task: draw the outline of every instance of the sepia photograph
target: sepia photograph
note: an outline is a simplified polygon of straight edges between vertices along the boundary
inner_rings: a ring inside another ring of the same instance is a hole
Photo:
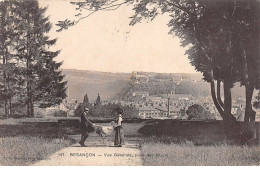
[[[260,0],[0,0],[0,166],[171,166],[260,166]]]

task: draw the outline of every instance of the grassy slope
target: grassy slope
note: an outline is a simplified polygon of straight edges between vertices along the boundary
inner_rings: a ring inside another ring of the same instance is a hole
[[[145,125],[139,129],[139,132],[145,135],[143,140],[140,145],[142,157],[144,165],[163,165],[186,166],[198,165],[207,166],[211,165],[216,166],[223,165],[228,166],[255,165],[259,165],[260,158],[259,149],[259,144],[253,144],[250,146],[241,145],[240,138],[233,138],[227,139],[222,125],[220,121],[205,122],[189,121],[183,122],[170,120],[162,121],[151,120],[145,123]]]
[[[48,156],[61,149],[69,145],[71,143],[67,140],[61,139],[50,139],[40,137],[28,136],[16,136],[12,137],[0,137],[0,165],[10,166],[25,165],[30,165],[37,161],[42,160],[48,158]]]
[[[35,162],[46,158],[50,155],[59,150],[71,144],[71,140],[64,139],[60,137],[59,128],[57,121],[59,119],[6,119],[6,120],[0,120],[0,165],[29,165]]]
[[[52,154],[57,151],[75,142],[74,140],[68,140],[60,138],[61,134],[59,129],[58,120],[61,119],[67,119],[65,118],[25,118],[23,119],[10,119],[0,120],[0,165],[30,165],[37,161],[47,158]],[[129,138],[138,137],[142,137],[137,133],[138,129],[144,124],[138,123],[134,124],[124,123],[124,129],[125,137]],[[72,135],[79,134],[78,130],[70,127],[66,127],[65,132]],[[91,137],[86,141],[95,141],[97,136],[94,132]],[[74,120],[79,118],[69,118]],[[103,123],[100,125],[109,125]]]
[[[141,153],[144,155],[143,160],[144,165],[148,165],[165,166],[169,165],[174,166],[244,166],[259,165],[259,157],[260,159],[259,149],[260,147],[254,146],[251,147],[247,146],[234,146],[229,145],[209,146],[195,146],[190,142],[183,144],[166,144],[158,142],[157,143],[151,142],[145,142],[141,147]]]
[[[218,123],[211,123],[207,122],[203,123],[191,122],[186,122],[182,124],[172,120],[166,120],[162,121],[158,120],[151,120],[140,123],[124,123],[123,126],[126,139],[140,141],[141,154],[143,159],[144,165],[259,165],[259,146],[249,146],[229,145],[228,146],[224,140],[225,138]],[[46,158],[54,152],[70,144],[69,140],[59,139],[58,132],[57,120],[46,119],[49,123],[43,122],[44,118],[40,121],[34,123],[32,119],[20,119],[18,123],[15,124],[15,119],[12,123],[4,121],[1,121],[0,126],[0,154],[4,154],[6,156],[0,156],[0,164],[5,165],[28,165],[38,160]],[[94,133],[95,137],[90,137],[88,141],[95,139],[97,137]],[[17,160],[13,158],[17,156]],[[72,132],[70,134],[76,134]]]

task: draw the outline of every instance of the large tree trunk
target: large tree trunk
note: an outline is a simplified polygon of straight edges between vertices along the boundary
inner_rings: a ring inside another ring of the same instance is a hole
[[[234,38],[232,30],[233,30],[233,27],[228,27],[228,33],[227,38],[229,42],[226,48],[227,58],[227,62],[230,62],[230,64],[225,65],[226,69],[225,76],[223,81],[224,93],[224,122],[228,136],[232,136],[237,133],[234,132],[236,127],[236,118],[232,115],[231,110],[232,112],[232,100],[231,89],[233,86],[233,80],[232,82],[233,76],[233,53],[234,43],[233,45]],[[232,21],[231,17],[230,20],[231,21]]]
[[[27,116],[30,117],[31,116],[30,113],[30,101],[28,93],[28,86],[27,89],[27,104],[26,102],[27,108]]]
[[[246,123],[250,122],[254,122],[255,120],[255,116],[256,112],[252,109],[252,105],[251,103],[254,89],[255,85],[249,80],[249,74],[247,60],[247,55],[245,50],[243,48],[243,54],[242,54],[244,61],[244,69],[243,74],[244,72],[245,86],[246,102],[245,115],[244,120]]]
[[[1,6],[0,12],[2,13],[0,13],[2,17],[1,18],[0,24],[1,28],[0,29],[2,30],[0,30],[3,34],[3,35],[0,40],[1,40],[2,45],[3,45],[1,49],[2,58],[2,62],[3,66],[2,65],[3,73],[3,89],[4,89],[3,93],[4,109],[4,113],[6,118],[8,118],[8,105],[7,107],[8,102],[6,93],[7,93],[7,88],[6,84],[7,86],[6,79],[6,53],[5,48],[6,50],[5,41],[5,37],[3,36],[6,36],[5,31],[5,24],[3,24],[7,21],[5,20],[6,18],[6,6],[2,4],[1,4],[0,8]]]
[[[241,132],[242,132],[243,138],[243,142],[245,143],[252,138],[256,138],[256,131],[255,124],[254,124],[256,112],[252,109],[252,102],[251,104],[254,89],[255,85],[253,83],[255,82],[249,80],[249,79],[248,60],[246,50],[244,49],[242,49],[242,54],[244,66],[243,64],[243,74],[245,86],[246,102],[245,114],[244,118],[244,122],[245,122]],[[241,46],[243,46],[242,44]]]
[[[8,104],[7,93],[7,89],[6,76],[6,72],[5,68],[6,70],[5,66],[6,62],[5,56],[3,56],[3,78],[4,92],[4,99],[3,97],[4,103],[4,109],[5,117],[8,118],[8,109],[7,102]]]
[[[217,99],[215,91],[215,84],[213,79],[210,83],[211,87],[211,94],[214,104],[222,118],[224,119],[224,112]]]
[[[224,121],[236,121],[236,118],[231,114],[232,108],[232,103],[231,88],[232,87],[231,83],[229,79],[225,79],[223,83],[224,85],[224,117],[225,117]]]
[[[224,104],[221,98],[221,91],[220,93],[221,85],[221,81],[219,80],[217,80],[217,99],[221,107],[224,108]]]
[[[27,105],[27,113],[28,117],[34,117],[34,111],[33,102],[31,87],[28,88],[29,92],[27,94],[28,99],[27,102],[28,100]]]
[[[246,97],[246,102],[245,115],[244,119],[245,125],[242,131],[244,137],[246,142],[251,139],[253,138],[256,139],[256,132],[255,119],[256,113],[252,108],[252,98],[254,89],[254,85],[251,85],[250,83],[245,85]]]
[[[222,107],[220,106],[216,96],[215,89],[214,74],[213,69],[211,69],[209,73],[210,73],[210,77],[211,79],[210,84],[211,90],[211,94],[213,101],[214,104],[222,118],[223,120],[224,118],[224,113]]]
[[[31,90],[30,78],[29,65],[29,59],[27,59],[27,75],[26,73],[27,77],[27,116],[30,117],[31,117],[31,98],[30,94]]]
[[[248,142],[247,141],[253,138],[256,139],[256,132],[255,119],[256,113],[252,108],[252,98],[255,86],[257,88],[259,84],[259,80],[257,83],[257,79],[255,83],[255,78],[259,78],[259,73],[253,78],[249,78],[250,74],[249,73],[249,69],[252,67],[249,67],[247,53],[245,49],[243,49],[243,54],[242,54],[244,61],[244,72],[245,84],[246,102],[245,115],[244,119],[245,125],[242,132],[243,134],[244,141]],[[254,1],[256,9],[255,7],[254,9],[257,15],[256,16],[256,24],[257,22],[255,29],[257,30],[258,34],[258,39],[260,39],[260,35],[259,31],[260,25],[260,11],[259,13],[260,5],[260,1],[258,0]],[[259,61],[260,52],[259,41],[258,42],[258,54],[257,52],[258,59],[256,60],[258,67],[257,65],[258,72],[260,72],[259,63],[260,59]]]
[[[32,93],[31,94],[31,104],[30,102],[31,106],[30,109],[31,117],[34,117],[34,103]]]
[[[12,89],[11,91],[10,80],[10,72],[8,72],[7,77],[7,84],[8,96],[7,100],[8,98],[8,112],[9,116],[12,116],[12,91],[11,93]],[[6,64],[8,64],[8,58],[6,58]]]
[[[27,58],[26,63],[27,75],[26,73],[27,77],[27,113],[28,117],[32,117],[31,110],[32,102],[31,91],[32,93],[31,84],[31,72],[32,74],[30,64],[31,64],[30,59],[31,55],[30,48],[31,47],[30,44],[31,39],[29,38],[31,38],[30,33],[31,32],[27,31],[27,40],[26,38],[27,42]],[[28,10],[27,12],[27,24],[31,25],[30,24],[30,18]]]
[[[8,99],[4,98],[4,108],[5,114],[5,118],[8,118],[8,111],[7,100]]]
[[[9,112],[10,116],[13,116],[12,104],[12,100],[13,99],[9,98]]]
[[[253,138],[255,139],[256,137],[255,117],[256,113],[252,108],[252,102],[251,104],[253,92],[254,90],[254,86],[247,83],[245,86],[246,98],[246,106],[245,110],[244,125],[242,129],[243,141],[243,143],[247,143],[248,141],[249,140]]]
[[[257,62],[257,67],[258,71],[256,72],[258,72],[257,76],[258,80],[258,84],[256,86],[257,89],[260,89],[260,1],[258,0],[256,0],[256,5],[257,9],[256,7],[257,11],[256,9],[257,13],[257,20],[256,22],[257,28],[256,28],[258,36],[258,48],[257,57],[258,55],[257,59],[258,57]]]
[[[232,139],[236,138],[239,134],[240,133],[237,129],[237,125],[236,118],[231,114],[232,108],[231,86],[232,87],[230,80],[229,82],[229,79],[225,79],[223,83],[224,87],[224,119],[223,119],[226,135],[228,139]]]

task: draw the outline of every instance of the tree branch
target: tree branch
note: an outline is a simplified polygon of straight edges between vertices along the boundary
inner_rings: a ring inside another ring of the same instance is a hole
[[[82,17],[76,21],[73,21],[73,25],[74,25],[78,24],[81,20],[86,18],[98,11],[99,10],[96,10],[94,11],[83,17]]]
[[[190,15],[195,15],[188,10],[178,4],[177,6],[175,3],[167,1],[168,0],[165,0],[166,3],[175,7],[185,12]]]
[[[68,29],[68,27],[73,26],[77,24],[82,20],[88,17],[97,12],[102,10],[106,11],[110,11],[118,9],[121,5],[125,4],[131,1],[132,0],[124,0],[126,1],[119,3],[115,4],[113,3],[119,0],[113,0],[104,7],[100,7],[94,10],[90,9],[92,8],[87,8],[81,7],[79,8],[84,9],[89,11],[93,11],[85,16],[81,17],[78,16],[80,15],[76,16],[80,18],[78,20],[74,20],[72,21],[67,19],[64,21],[59,21],[59,24],[55,24],[61,28],[56,31],[58,32],[62,31],[64,29]]]
[[[198,28],[196,22],[197,21],[196,12],[194,8],[194,13],[191,12],[185,8],[178,4],[179,5],[174,4],[176,3],[170,2],[167,0],[165,0],[166,3],[175,7],[183,11],[188,14],[193,18],[194,18],[195,22],[194,23],[194,27],[195,41],[200,47],[205,55],[208,61],[212,63],[212,60],[209,56],[206,50],[198,38],[198,36],[199,36],[197,32],[198,32]]]
[[[111,3],[108,4],[106,4],[106,7],[103,7],[103,8],[98,8],[94,10],[90,8],[84,8],[84,7],[81,7],[81,8],[89,11],[99,11],[99,10],[106,10],[107,11],[115,10],[120,7],[120,6],[129,2],[129,0],[127,0],[121,3],[118,3],[118,4],[113,4],[114,2],[116,2],[117,0],[112,1]],[[113,8],[113,9],[109,9],[109,8]],[[111,5],[112,3],[113,5]],[[114,9],[113,7],[115,7]],[[108,6],[107,6],[108,5]]]

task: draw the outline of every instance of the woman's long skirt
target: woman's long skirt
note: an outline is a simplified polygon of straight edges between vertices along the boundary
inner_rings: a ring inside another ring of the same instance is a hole
[[[124,139],[123,128],[121,127],[116,127],[115,130],[116,130],[115,135],[115,140],[114,145],[124,145]]]

